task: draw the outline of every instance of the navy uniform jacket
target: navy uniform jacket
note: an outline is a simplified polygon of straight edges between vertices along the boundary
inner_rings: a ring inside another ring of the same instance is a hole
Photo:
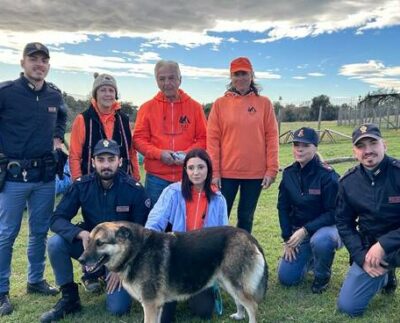
[[[399,250],[400,246],[400,161],[387,156],[386,155],[378,168],[373,174],[368,174],[362,165],[357,166],[351,169],[340,179],[336,217],[337,225],[340,235],[344,243],[350,254],[352,260],[362,267],[365,259],[365,256],[372,244],[379,241],[385,252],[386,256]]]
[[[140,183],[135,182],[131,177],[122,171],[118,171],[115,178],[112,186],[108,189],[104,189],[97,174],[93,173],[75,181],[64,196],[58,205],[51,219],[50,229],[70,242],[83,230],[91,231],[98,223],[113,221],[129,221],[144,225],[151,207],[150,200],[147,196],[143,187]],[[84,222],[84,226],[78,226],[71,223],[71,219],[76,215],[80,207]]]
[[[282,234],[282,238],[287,241],[295,230],[301,227],[305,227],[310,236],[322,227],[333,225],[335,221],[334,217],[336,196],[337,195],[339,175],[330,167],[322,163],[316,155],[312,160],[307,163],[304,168],[300,168],[300,163],[296,162],[284,169],[282,179],[279,188],[278,202],[277,206],[279,213],[279,217]]]
[[[39,91],[34,91],[34,87],[23,75],[19,79],[0,84],[0,152],[4,153],[8,158],[15,159],[31,159],[40,158],[53,150],[53,138],[58,138],[63,139],[65,130],[67,114],[60,90],[50,83],[44,82],[42,89]]]

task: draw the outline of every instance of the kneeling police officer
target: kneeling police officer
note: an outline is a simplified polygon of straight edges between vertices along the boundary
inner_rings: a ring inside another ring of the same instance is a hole
[[[73,268],[71,258],[78,259],[87,246],[90,232],[97,224],[109,221],[129,221],[144,225],[147,219],[151,204],[141,184],[118,168],[123,164],[120,155],[120,147],[115,141],[102,139],[95,146],[92,162],[95,172],[77,179],[69,189],[57,207],[51,220],[51,230],[57,234],[49,239],[48,248],[49,257],[55,275],[56,283],[60,286],[62,297],[52,309],[42,315],[41,322],[51,322],[60,320],[67,314],[80,311],[81,307],[77,284],[73,281]],[[129,311],[131,303],[131,297],[121,286],[118,276],[114,273],[107,273],[107,287],[106,306],[108,311],[116,315],[122,315]],[[77,213],[80,207],[84,223],[76,226],[70,222]]]

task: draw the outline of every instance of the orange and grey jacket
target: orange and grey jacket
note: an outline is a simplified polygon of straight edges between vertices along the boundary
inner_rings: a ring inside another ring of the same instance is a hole
[[[133,135],[133,140],[134,146],[140,153],[144,155],[144,162],[145,170],[151,174],[171,182],[180,181],[182,174],[182,167],[177,165],[166,165],[161,160],[161,154],[163,150],[182,151],[187,152],[194,148],[206,148],[206,119],[201,105],[183,91],[179,89],[179,99],[173,102],[168,101],[161,91],[152,99],[142,105],[139,109]]]
[[[92,166],[91,159],[94,147],[100,139],[112,139],[121,145],[121,155],[124,159],[123,169],[131,175],[136,181],[140,181],[140,176],[136,152],[131,143],[131,132],[129,126],[129,121],[127,117],[119,112],[121,105],[117,102],[113,105],[112,113],[106,114],[100,112],[94,99],[92,99],[90,107],[85,111],[77,116],[73,123],[71,132],[70,143],[70,167],[73,180],[92,171]],[[129,160],[130,166],[125,162]]]

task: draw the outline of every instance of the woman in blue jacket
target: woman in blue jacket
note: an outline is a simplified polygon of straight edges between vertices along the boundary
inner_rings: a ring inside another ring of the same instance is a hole
[[[336,250],[342,245],[335,223],[335,202],[338,189],[338,181],[339,175],[329,166],[321,162],[317,152],[319,138],[314,129],[304,127],[294,131],[293,147],[294,163],[283,170],[282,180],[279,187],[278,208],[280,225],[284,242],[284,254],[278,267],[278,279],[282,285],[291,286],[300,283],[308,270],[312,270],[314,274],[314,280],[311,288],[313,293],[320,293],[327,289],[331,274],[331,268]]]
[[[177,232],[184,232],[209,227],[227,225],[228,221],[226,201],[222,194],[212,186],[212,166],[210,158],[206,151],[202,149],[193,149],[186,155],[183,165],[182,182],[173,183],[164,189],[160,197],[149,214],[145,227],[151,229],[158,231],[164,231],[167,229]],[[214,310],[215,300],[213,288],[209,288],[189,299],[189,307],[194,314],[204,319],[210,319]],[[164,305],[161,321],[163,323],[171,322],[175,316],[176,302],[172,302]]]

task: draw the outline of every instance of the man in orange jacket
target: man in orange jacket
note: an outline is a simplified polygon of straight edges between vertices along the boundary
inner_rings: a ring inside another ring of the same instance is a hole
[[[181,73],[177,62],[161,60],[155,65],[155,76],[157,84],[160,90],[155,97],[142,105],[138,113],[133,136],[134,147],[144,156],[144,165],[146,172],[145,188],[154,206],[164,188],[170,184],[181,179],[183,158],[188,151],[194,148],[206,148],[206,119],[201,105],[179,88],[181,84]]]

